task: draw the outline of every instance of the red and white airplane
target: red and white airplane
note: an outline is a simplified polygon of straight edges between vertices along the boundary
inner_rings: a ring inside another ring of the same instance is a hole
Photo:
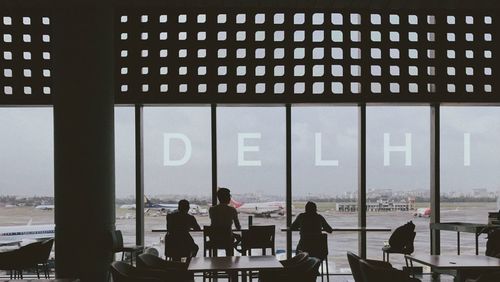
[[[414,215],[416,217],[427,217],[427,218],[431,216],[431,209],[429,208],[418,208]]]
[[[281,216],[285,214],[286,206],[284,202],[274,202],[252,203],[247,203],[239,202],[235,200],[231,199],[230,205],[237,209],[237,211],[241,213],[254,215],[260,217],[270,217],[274,214]]]

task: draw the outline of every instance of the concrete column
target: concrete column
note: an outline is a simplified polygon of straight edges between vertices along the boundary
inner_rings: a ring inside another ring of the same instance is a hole
[[[113,36],[113,22],[111,0],[79,0],[75,1],[55,0],[51,21],[54,32],[53,40],[54,80],[54,158],[55,172],[56,274],[57,278],[79,278],[83,281],[106,281],[111,256],[107,234],[114,229],[115,217],[114,156]]]

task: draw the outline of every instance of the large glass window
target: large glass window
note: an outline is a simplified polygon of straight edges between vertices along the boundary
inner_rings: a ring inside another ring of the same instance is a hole
[[[51,107],[33,107],[28,108],[14,107],[10,108],[0,108],[0,233],[15,233],[11,235],[0,236],[1,245],[0,252],[14,246],[6,246],[9,242],[22,240],[22,244],[26,244],[34,239],[43,239],[54,236],[54,173],[53,128],[53,111]],[[48,231],[43,234],[28,234],[39,230]],[[54,253],[50,253],[49,260],[54,259]],[[7,274],[0,271],[0,277]]]
[[[464,106],[466,107],[441,107],[441,222],[455,222],[488,223],[488,212],[494,212],[500,209],[498,199],[500,188],[500,162],[498,144],[500,137],[500,107],[491,107]],[[456,254],[456,233],[444,231],[441,234],[441,250],[443,254]],[[461,237],[461,254],[475,254],[475,239],[474,234],[463,233]],[[479,241],[480,245],[479,252],[484,253],[486,240],[486,236],[481,236]]]
[[[358,227],[358,222],[356,209],[358,181],[358,108],[350,106],[320,106],[300,107],[292,107],[292,177],[293,213],[294,217],[303,211],[306,201],[312,201],[317,204],[318,210],[332,227]],[[358,236],[357,232],[336,232],[329,236],[329,260],[331,273],[349,273],[350,269],[346,257],[346,251],[357,252]],[[300,234],[294,234],[292,247],[295,250]]]
[[[157,247],[160,253],[164,255],[164,245],[159,243],[163,239],[164,233],[152,233],[152,229],[164,229],[166,225],[166,214],[177,209],[178,200],[187,199],[191,204],[191,213],[196,217],[200,225],[208,225],[209,221],[207,210],[211,199],[212,176],[211,163],[211,112],[210,107],[144,107],[144,189],[146,205],[145,212],[145,245]],[[203,243],[202,234],[198,232],[192,234],[196,242],[202,250]],[[201,251],[197,255],[202,255]]]
[[[369,106],[367,110],[367,216],[367,226],[372,227],[389,227],[393,230],[399,226],[411,221],[416,225],[415,253],[428,254],[430,249],[429,236],[429,222],[428,211],[430,207],[430,108],[425,106]],[[390,233],[368,232],[367,253],[369,258],[382,259],[382,248],[390,236]],[[403,256],[393,255],[390,261],[398,264],[404,264]]]
[[[116,214],[116,229],[121,230],[124,237],[125,242],[131,244],[135,244],[135,180],[135,115],[134,107],[115,107],[115,176]]]
[[[286,226],[285,215],[286,170],[285,161],[286,152],[285,131],[285,107],[217,107],[217,142],[218,164],[218,186],[231,189],[235,206],[239,212],[239,217],[243,227],[247,226],[249,216],[252,216],[254,225],[276,225],[276,243],[277,253],[285,254],[286,246],[286,233],[279,231]]]
[[[17,225],[25,225],[31,222],[32,225],[41,224],[54,224],[54,218],[53,208],[54,186],[53,131],[53,121],[52,108],[0,108],[0,132],[2,132],[0,146],[0,201],[0,226]]]

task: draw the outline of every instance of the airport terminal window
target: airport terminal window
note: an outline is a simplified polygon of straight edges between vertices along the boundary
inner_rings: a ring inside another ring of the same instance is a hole
[[[297,106],[292,108],[292,172],[293,218],[304,210],[305,202],[310,201],[317,202],[318,210],[332,227],[358,227],[357,211],[358,171],[358,108],[354,106]],[[346,251],[358,252],[358,232],[336,232],[329,236],[329,255],[330,273],[349,273],[350,269],[346,257]],[[300,237],[298,233],[294,233],[292,247],[294,251]]]
[[[135,230],[135,174],[135,114],[134,107],[115,107],[115,171],[116,219],[115,225],[117,230],[121,230],[123,234],[125,243],[131,244],[135,244]]]
[[[41,224],[54,224],[53,206],[54,188],[53,134],[53,124],[52,107],[20,108],[0,108],[0,132],[2,132],[0,146],[0,176],[1,196],[0,210],[0,226],[11,225]]]
[[[367,227],[389,227],[393,230],[411,220],[416,226],[415,253],[428,254],[430,249],[429,218],[428,214],[430,206],[430,108],[426,106],[368,106],[366,111],[367,127],[366,139],[367,165]],[[382,258],[382,247],[390,236],[390,232],[368,232],[367,237],[367,256],[376,260]],[[400,265],[404,264],[403,255],[391,255],[391,262]]]
[[[150,230],[165,228],[167,213],[177,209],[177,202],[182,199],[188,199],[191,204],[191,213],[195,215],[200,225],[208,225],[209,221],[207,210],[211,200],[212,179],[211,160],[211,108],[206,106],[198,107],[144,107],[144,191],[146,203],[145,210],[145,245],[157,248],[162,256],[164,252],[164,245],[159,241],[163,240],[164,233],[154,233]],[[203,242],[201,233],[192,233],[195,240],[202,250]],[[198,255],[202,255],[201,250]]]
[[[0,108],[0,191],[0,242],[5,243],[12,241],[26,241],[45,238],[54,237],[54,161],[53,124],[53,109],[49,107],[10,107],[8,108]],[[54,259],[53,251],[48,259]],[[6,274],[0,270],[0,276]],[[29,223],[30,227],[26,227]]]
[[[286,249],[286,233],[279,230],[286,226],[285,213],[286,172],[285,119],[285,107],[230,107],[218,106],[217,111],[217,130],[218,186],[231,189],[234,204],[239,212],[239,217],[243,227],[247,226],[249,216],[253,216],[253,225],[276,225],[276,249],[278,254],[284,258]]]
[[[498,152],[498,143],[500,139],[500,108],[487,106],[483,107],[473,106],[456,107],[446,106],[441,108],[441,222],[488,223],[488,212],[494,212],[500,209],[499,197],[500,193],[500,160]],[[456,254],[456,233],[443,231],[441,235],[441,254]],[[475,244],[474,235],[469,233],[461,233],[461,254],[475,254]],[[486,236],[482,235],[479,239],[479,253],[484,255]]]

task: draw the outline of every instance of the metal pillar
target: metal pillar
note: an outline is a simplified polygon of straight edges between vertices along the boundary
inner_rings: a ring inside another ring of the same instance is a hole
[[[359,113],[358,120],[359,124],[358,131],[359,148],[358,175],[358,197],[357,201],[358,207],[358,223],[360,227],[366,227],[366,104],[359,104]],[[360,256],[364,259],[366,256],[367,237],[365,231],[360,231],[358,237],[358,252]]]
[[[144,244],[144,171],[143,136],[143,106],[138,103],[135,107],[135,152],[136,188],[135,192],[136,198],[136,245],[143,246]]]
[[[56,0],[53,4],[54,55],[54,93],[53,97],[54,109],[54,148],[56,267],[56,278],[80,278],[82,282],[90,281],[95,282],[106,281],[111,255],[108,236],[115,227],[114,127],[113,62],[113,30],[111,1],[101,0],[74,1],[69,5],[67,1]]]
[[[431,180],[430,184],[431,206],[431,214],[430,223],[440,223],[440,105],[438,104],[431,105],[430,134],[430,170]],[[440,231],[431,229],[430,235],[431,249],[431,254],[436,255],[440,255]]]
[[[218,187],[217,170],[217,105],[212,103],[211,108],[211,132],[212,164],[212,204],[213,206],[217,205],[217,191]]]
[[[286,223],[287,227],[290,227],[292,223],[292,145],[291,112],[291,104],[286,104]],[[287,258],[291,258],[292,254],[292,232],[288,229],[286,238],[287,246]]]

